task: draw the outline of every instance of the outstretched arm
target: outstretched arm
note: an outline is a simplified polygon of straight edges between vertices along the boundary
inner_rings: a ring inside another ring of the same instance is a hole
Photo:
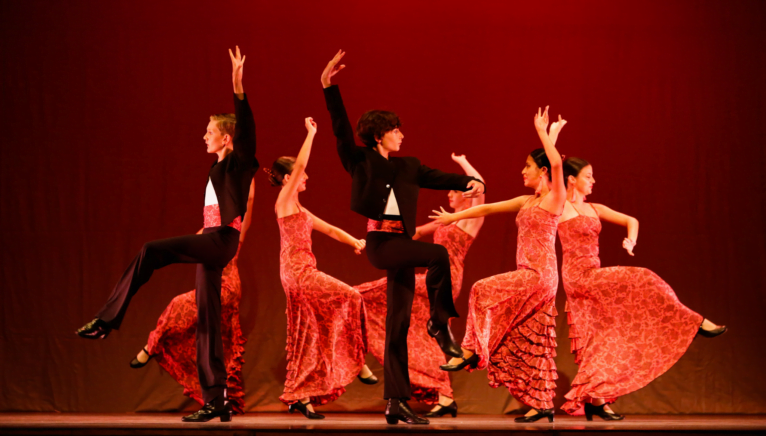
[[[615,211],[606,206],[599,204],[591,203],[595,208],[598,213],[600,219],[615,224],[627,227],[628,236],[623,241],[622,245],[631,256],[634,256],[633,249],[637,242],[639,223],[637,219],[628,215]]]
[[[550,194],[542,201],[546,204],[544,208],[554,214],[561,214],[566,200],[566,188],[563,178],[563,166],[561,156],[548,135],[547,131],[548,121],[548,105],[542,114],[540,107],[534,118],[535,127],[551,166],[551,179]]]
[[[336,141],[337,151],[344,168],[351,174],[356,164],[364,159],[363,150],[355,144],[353,130],[348,118],[339,89],[336,85],[331,85],[331,78],[346,66],[338,64],[345,54],[341,49],[329,62],[322,73],[321,80],[323,86],[326,103],[332,122],[333,133],[336,137]]]
[[[245,166],[253,166],[257,169],[258,163],[255,158],[256,146],[255,124],[253,114],[244,92],[242,83],[243,75],[243,66],[245,61],[245,57],[241,55],[240,49],[236,45],[236,55],[229,48],[229,52],[232,64],[232,74],[233,88],[235,96],[234,100],[236,121],[235,134],[233,140],[233,150]]]
[[[361,254],[361,251],[366,247],[366,241],[363,239],[357,239],[352,237],[351,235],[339,228],[331,225],[307,211],[306,212],[313,218],[313,229],[325,234],[338,241],[353,247],[356,254]]]
[[[287,211],[279,211],[282,207],[286,206],[296,192],[302,181],[308,162],[311,151],[313,140],[317,130],[317,125],[310,116],[305,119],[305,126],[307,130],[307,135],[293,166],[292,172],[285,185],[281,190],[277,198],[276,207],[280,215]]]
[[[244,217],[240,234],[239,243],[244,242],[246,234],[250,226],[252,218],[252,209],[254,198],[254,191],[255,179],[251,180],[251,181],[247,203],[247,209]]]
[[[508,200],[494,203],[484,204],[455,213],[448,213],[442,207],[440,211],[433,210],[434,215],[428,216],[442,225],[447,225],[459,220],[483,217],[489,215],[499,213],[505,213],[518,212],[530,196],[526,195]]]

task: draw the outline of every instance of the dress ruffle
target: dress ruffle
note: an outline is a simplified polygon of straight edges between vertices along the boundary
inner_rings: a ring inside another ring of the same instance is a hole
[[[554,358],[556,354],[555,316],[556,316],[555,302],[551,300],[543,305],[532,317],[506,334],[495,352],[491,354],[488,369],[489,384],[494,388],[505,386],[513,396],[523,403],[536,409],[549,409],[553,407],[552,401],[555,396],[556,381],[558,377]]]

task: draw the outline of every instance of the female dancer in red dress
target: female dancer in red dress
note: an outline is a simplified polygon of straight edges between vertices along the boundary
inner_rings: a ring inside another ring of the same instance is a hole
[[[526,195],[502,202],[482,205],[454,214],[436,211],[433,217],[443,226],[461,219],[472,218],[503,212],[518,212],[516,223],[519,229],[517,243],[517,270],[480,280],[472,288],[469,303],[469,313],[466,331],[462,346],[464,358],[455,358],[441,368],[447,371],[456,371],[466,367],[488,369],[489,384],[493,387],[506,386],[514,397],[532,408],[526,416],[517,418],[516,422],[532,422],[545,417],[552,423],[554,414],[552,400],[557,376],[555,362],[555,298],[558,282],[555,246],[556,227],[566,199],[561,156],[555,148],[555,139],[564,123],[561,119],[551,127],[551,138],[546,131],[548,124],[548,107],[541,116],[539,109],[535,117],[535,126],[545,149],[532,151],[522,172],[525,186],[536,189],[536,195]]]
[[[204,405],[197,373],[196,354],[196,340],[197,318],[196,289],[173,298],[158,320],[156,328],[150,333],[147,344],[130,363],[131,368],[140,368],[146,365],[151,358],[156,358],[158,364],[183,386],[185,395]],[[237,265],[238,255],[251,221],[251,213],[254,194],[254,180],[251,184],[246,214],[241,228],[237,253],[223,270],[221,288],[221,331],[223,342],[224,358],[227,374],[227,397],[235,414],[244,414],[244,382],[242,376],[242,371],[245,338],[241,331],[239,313],[239,305],[241,298],[241,284]]]
[[[416,285],[409,333],[407,338],[409,358],[409,374],[413,397],[418,401],[437,405],[425,417],[438,417],[448,414],[457,415],[457,405],[453,398],[453,393],[448,374],[438,368],[444,361],[444,353],[427,332],[426,325],[430,316],[427,290],[425,281],[426,273],[416,275],[415,281]],[[450,226],[442,226],[434,222],[417,227],[413,240],[432,234],[435,243],[446,247],[449,254],[453,299],[457,299],[461,288],[465,256],[482,225],[484,217],[460,221]],[[362,294],[365,302],[369,349],[379,362],[383,363],[385,347],[385,332],[387,277],[354,287]],[[458,212],[484,203],[484,193],[474,198],[465,198],[460,191],[448,191],[449,206]],[[451,158],[461,166],[467,175],[483,181],[481,175],[474,169],[463,155],[458,156],[453,153]]]
[[[559,230],[563,251],[562,277],[567,297],[567,317],[570,328],[571,350],[575,354],[579,369],[562,409],[571,414],[581,414],[583,406],[586,417],[590,421],[595,414],[606,420],[621,420],[623,416],[615,414],[607,405],[620,397],[643,387],[668,370],[685,352],[697,333],[711,338],[726,331],[726,326],[719,327],[683,305],[668,284],[649,269],[634,267],[600,267],[598,240],[602,220],[627,227],[628,236],[624,239],[622,245],[632,257],[638,232],[638,220],[599,204],[585,202],[585,196],[590,195],[595,181],[592,167],[587,161],[577,158],[566,158],[564,169],[568,190],[568,201],[560,219]]]
[[[281,401],[289,405],[290,414],[297,410],[310,419],[323,419],[323,415],[314,413],[312,404],[322,405],[334,400],[345,392],[345,386],[358,377],[367,384],[378,382],[364,363],[367,350],[366,333],[364,329],[365,309],[361,295],[350,286],[316,269],[316,260],[311,249],[311,233],[314,229],[353,247],[358,255],[365,247],[367,241],[354,238],[344,231],[321,220],[300,205],[298,195],[305,190],[308,177],[305,171],[317,125],[310,117],[305,119],[308,134],[297,158],[283,157],[276,160],[269,172],[271,185],[282,187],[275,206],[281,235],[280,276],[287,298],[287,378]]]

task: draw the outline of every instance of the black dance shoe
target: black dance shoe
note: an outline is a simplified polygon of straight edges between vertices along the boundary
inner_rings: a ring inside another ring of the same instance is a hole
[[[426,425],[430,423],[428,419],[423,418],[415,414],[409,407],[404,399],[391,398],[388,402],[385,413],[386,422],[389,424],[396,424],[400,421],[407,424]]]
[[[458,409],[455,400],[448,406],[443,406],[439,404],[440,408],[434,411],[430,411],[423,416],[429,418],[441,417],[448,414],[451,414],[453,418],[457,416]]]
[[[368,377],[365,378],[360,375],[362,374],[360,374],[356,377],[363,383],[369,385],[373,385],[378,383],[379,379],[373,374],[372,374]]]
[[[547,416],[549,424],[554,421],[554,409],[546,409],[544,410],[537,410],[537,413],[535,415],[518,417],[514,419],[514,422],[521,423],[528,423],[535,422]]]
[[[104,339],[108,336],[112,329],[107,323],[98,318],[94,318],[93,320],[82,327],[76,331],[77,335],[83,338],[90,339]]]
[[[587,420],[592,421],[594,415],[600,417],[606,421],[616,421],[623,420],[626,416],[613,413],[611,413],[604,410],[605,403],[599,406],[595,406],[589,403],[585,403],[584,408],[585,415]]]
[[[698,330],[698,334],[702,335],[704,337],[708,338],[712,338],[720,335],[726,332],[728,327],[724,326],[719,326],[718,328],[711,330],[705,330],[700,326]]]
[[[233,413],[231,403],[227,402],[221,407],[217,408],[211,402],[206,404],[199,410],[193,414],[182,417],[182,422],[207,422],[218,417],[221,422],[231,422]]]
[[[294,413],[296,410],[302,414],[309,419],[324,419],[325,417],[324,415],[312,412],[308,410],[307,405],[311,403],[304,404],[300,400],[294,403],[293,403],[288,406],[288,410],[290,414]]]
[[[146,349],[146,348],[141,349],[149,356],[146,362],[143,362],[139,361],[137,357],[135,358],[129,363],[130,367],[136,369],[144,367],[152,358],[156,356],[149,353]]]
[[[451,331],[448,324],[436,326],[430,319],[427,324],[427,331],[429,335],[435,339],[443,352],[447,355],[453,357],[462,357],[463,355],[461,348],[456,345]]]
[[[466,367],[468,367],[472,369],[478,366],[480,360],[478,355],[476,353],[470,357],[466,359],[464,358],[462,362],[456,365],[452,365],[448,364],[440,365],[440,369],[446,371],[453,372],[458,371]]]

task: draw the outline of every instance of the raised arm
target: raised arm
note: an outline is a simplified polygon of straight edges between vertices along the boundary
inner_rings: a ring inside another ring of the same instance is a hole
[[[540,107],[534,118],[534,124],[551,166],[550,194],[543,199],[543,203],[546,203],[544,208],[554,214],[561,214],[566,200],[566,188],[563,177],[563,165],[561,156],[548,135],[547,131],[548,121],[548,105],[542,114]]]
[[[323,86],[326,103],[332,122],[333,132],[336,138],[337,151],[343,165],[347,172],[352,173],[356,164],[364,159],[363,150],[355,144],[354,137],[354,133],[346,112],[339,89],[336,85],[331,85],[331,78],[346,66],[338,64],[346,53],[341,50],[328,62],[321,76],[321,81]]]
[[[479,181],[484,182],[483,178],[477,170],[469,163],[464,155],[456,155],[452,153],[451,157],[457,164],[461,166],[466,175],[474,178]],[[472,206],[476,206],[484,203],[485,199],[484,192],[472,198]]]
[[[307,211],[307,213],[313,218],[313,229],[325,234],[334,239],[342,243],[349,245],[354,248],[355,254],[361,254],[361,251],[366,247],[366,240],[362,239],[356,239],[346,232],[339,228],[331,225]]]
[[[292,199],[298,188],[302,183],[310,155],[314,138],[317,130],[317,125],[310,116],[305,119],[305,126],[307,130],[307,135],[297,157],[293,166],[292,171],[284,187],[281,189],[277,199],[276,206],[277,211],[280,217],[291,213],[284,209]]]
[[[524,195],[509,200],[493,203],[479,205],[456,213],[452,213],[446,212],[442,207],[440,211],[433,210],[434,215],[428,216],[442,225],[448,225],[455,221],[483,217],[492,214],[518,212],[529,198],[529,195]]]
[[[242,224],[239,241],[240,243],[244,241],[247,232],[250,226],[252,218],[252,209],[254,198],[254,193],[255,179],[251,180],[251,181],[247,203],[247,208]]]
[[[628,236],[623,241],[622,247],[632,256],[634,255],[633,250],[637,242],[639,223],[637,219],[628,215],[615,211],[606,206],[599,204],[591,203],[594,207],[599,215],[599,219],[615,224],[627,227]]]
[[[236,55],[229,48],[229,52],[232,64],[232,72],[233,88],[235,96],[234,101],[236,121],[235,134],[233,140],[233,151],[244,165],[248,167],[253,166],[258,167],[258,163],[255,158],[256,146],[255,124],[253,114],[248,101],[244,92],[242,81],[243,77],[243,65],[245,61],[245,57],[241,55],[240,49],[236,45]]]

